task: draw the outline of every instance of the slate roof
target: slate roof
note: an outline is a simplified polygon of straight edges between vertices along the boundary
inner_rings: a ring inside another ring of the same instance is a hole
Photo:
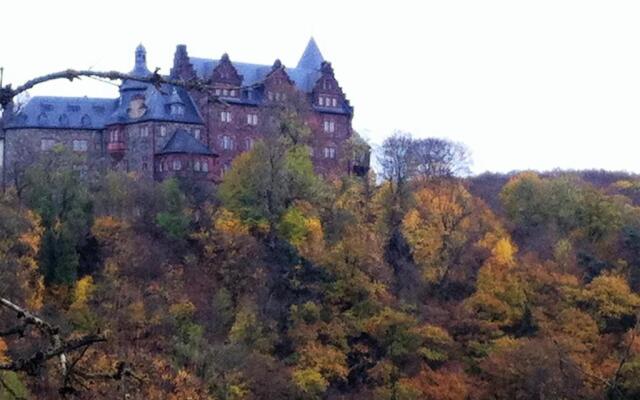
[[[217,156],[211,150],[189,133],[182,129],[178,129],[169,140],[162,150],[156,153],[159,155],[180,153],[205,155],[210,156]]]
[[[285,68],[286,73],[295,83],[297,88],[305,92],[311,92],[316,82],[321,76],[320,69],[321,65],[324,60],[314,39],[311,38],[296,68]],[[272,65],[267,65],[237,62],[232,62],[232,64],[243,78],[242,86],[249,86],[261,83],[272,69]],[[220,60],[190,57],[190,61],[194,68],[199,78],[207,79],[211,77],[213,71],[220,61]]]
[[[322,63],[324,59],[313,37],[311,37],[297,65],[297,68],[302,69],[315,69],[319,67]]]
[[[44,128],[73,129],[89,129],[98,130],[104,127],[106,121],[116,108],[117,99],[113,99],[78,97],[61,97],[37,96],[30,99],[24,106],[8,119],[5,129]]]
[[[175,122],[193,124],[203,124],[203,120],[191,97],[185,89],[169,85],[162,85],[159,89],[150,84],[143,84],[145,88],[141,88],[134,90],[128,88],[124,90],[121,87],[121,95],[117,102],[117,106],[114,112],[107,121],[107,124],[124,124],[151,121]],[[129,107],[131,100],[137,97],[143,98],[146,109],[146,112],[139,118],[131,118],[129,115]],[[178,98],[184,106],[184,113],[180,115],[172,114],[170,105],[177,102]]]

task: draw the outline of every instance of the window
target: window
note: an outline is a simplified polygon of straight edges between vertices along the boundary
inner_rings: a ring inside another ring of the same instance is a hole
[[[336,154],[336,152],[335,148],[331,147],[325,147],[324,150],[324,158],[334,159]]]
[[[221,93],[221,89],[217,88],[216,90],[215,88],[215,93],[218,97]]]
[[[173,170],[177,171],[181,170],[182,166],[181,161],[179,160],[174,160],[173,163]]]
[[[196,160],[193,165],[193,170],[197,172],[201,171],[201,165],[199,160]]]
[[[228,89],[223,89],[223,96],[228,96],[229,94],[229,93]]]
[[[310,157],[314,157],[315,156],[315,152],[313,147],[309,147],[309,155]]]
[[[274,99],[273,92],[269,91],[268,92],[268,97],[269,101],[273,101]]]
[[[2,168],[4,163],[4,140],[2,139],[0,139],[0,168]]]
[[[167,132],[166,131],[166,126],[162,125],[160,127],[160,135],[161,137],[165,137]]]
[[[42,139],[41,142],[41,150],[43,151],[47,151],[51,149],[55,146],[56,142],[55,140],[51,139]]]
[[[163,167],[162,163],[158,163],[157,169],[160,173],[161,172],[163,171]]]
[[[221,140],[221,145],[222,149],[227,150],[232,150],[234,146],[233,141],[233,140],[231,137],[224,135]]]
[[[203,172],[207,172],[209,171],[209,167],[208,160],[207,162],[206,160],[202,162],[202,170]]]
[[[200,129],[195,129],[194,132],[194,137],[199,140],[200,138]]]
[[[320,96],[319,96],[318,100],[318,104],[321,106],[324,106],[324,97]]]
[[[325,119],[323,129],[324,127],[324,132],[331,133],[335,132],[335,122],[331,120],[326,120]]]
[[[253,149],[254,145],[254,140],[251,138],[245,138],[245,150],[249,150]]]
[[[73,151],[80,152],[86,152],[88,148],[88,144],[86,140],[73,140],[72,144],[73,150]]]
[[[172,104],[171,107],[171,115],[173,115],[180,116],[184,114],[184,106],[183,106],[179,104]]]
[[[142,126],[140,129],[140,133],[141,137],[148,137],[149,133],[149,129],[148,126]]]
[[[236,91],[234,90],[230,90],[230,96],[235,97],[236,95]]]
[[[231,113],[228,111],[221,111],[220,116],[221,121],[224,122],[228,123],[231,122]]]
[[[333,107],[337,107],[337,100],[336,98],[332,98],[332,105]]]
[[[251,114],[247,114],[247,124],[249,125],[253,125],[253,126],[257,125],[258,121],[258,117],[257,114],[249,113]]]

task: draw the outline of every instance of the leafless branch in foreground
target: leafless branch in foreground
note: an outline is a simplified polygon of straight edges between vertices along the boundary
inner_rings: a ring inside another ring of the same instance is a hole
[[[49,360],[56,359],[62,378],[62,382],[59,392],[61,396],[66,397],[79,393],[75,386],[87,388],[86,383],[98,380],[106,380],[123,381],[128,378],[141,383],[141,378],[137,377],[128,364],[122,360],[117,363],[113,372],[90,372],[79,367],[79,362],[91,346],[106,341],[106,337],[101,334],[89,334],[67,339],[60,333],[60,329],[25,309],[4,298],[0,297],[0,307],[15,312],[18,322],[16,326],[0,332],[0,337],[15,335],[23,337],[29,328],[33,327],[48,343],[47,347],[37,349],[29,356],[12,361],[0,363],[0,371],[9,371],[25,373],[30,376],[38,376]],[[0,385],[9,391],[7,383],[0,379]],[[73,355],[77,355],[74,360]]]

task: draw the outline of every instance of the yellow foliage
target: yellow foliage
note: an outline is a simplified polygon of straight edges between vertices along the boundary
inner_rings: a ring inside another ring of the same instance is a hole
[[[323,345],[317,342],[311,341],[299,351],[300,358],[299,365],[306,369],[312,369],[321,373],[324,378],[329,379],[342,379],[346,378],[348,371],[346,360],[346,354],[334,346],[328,345]]]
[[[7,349],[8,351],[8,347],[5,341],[1,338],[0,339],[0,362],[8,362],[9,360],[8,356],[6,354]]]
[[[194,304],[187,300],[185,300],[178,303],[172,304],[169,309],[169,314],[173,317],[177,319],[186,319],[190,318],[195,314],[196,308]]]
[[[214,227],[217,231],[229,234],[236,235],[245,235],[249,233],[249,229],[247,225],[242,222],[234,213],[226,209],[222,208],[216,213],[214,223]]]
[[[76,282],[76,285],[74,291],[74,303],[78,304],[85,305],[95,289],[92,276],[85,276]]]
[[[114,244],[120,241],[123,232],[129,228],[129,224],[113,216],[103,216],[95,219],[94,223],[91,229],[91,231],[98,241],[110,245]]]
[[[607,319],[615,319],[636,314],[640,305],[640,296],[632,292],[626,280],[622,277],[615,275],[600,275],[593,280],[585,289],[579,297],[579,299],[587,304],[602,324]]]

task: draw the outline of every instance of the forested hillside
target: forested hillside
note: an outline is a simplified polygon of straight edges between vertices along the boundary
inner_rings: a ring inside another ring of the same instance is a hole
[[[464,150],[449,142],[422,142],[397,134],[383,147],[380,176],[323,179],[314,174],[303,136],[287,122],[278,136],[269,137],[236,160],[219,188],[176,179],[158,183],[115,171],[100,177],[83,177],[74,164],[74,156],[56,149],[26,171],[20,188],[7,189],[0,204],[0,294],[56,326],[67,339],[98,333],[107,339],[69,354],[77,373],[67,379],[54,359],[14,372],[0,372],[0,398],[212,399],[221,400],[260,399],[631,399],[640,397],[640,339],[636,338],[640,294],[640,179],[625,174],[535,173],[456,178],[465,161]],[[36,329],[10,330],[17,324],[15,313],[4,311],[0,323],[0,364],[6,367],[46,346]],[[432,149],[440,145],[451,151],[446,159],[417,158],[415,148]],[[132,373],[116,375],[124,364]]]

